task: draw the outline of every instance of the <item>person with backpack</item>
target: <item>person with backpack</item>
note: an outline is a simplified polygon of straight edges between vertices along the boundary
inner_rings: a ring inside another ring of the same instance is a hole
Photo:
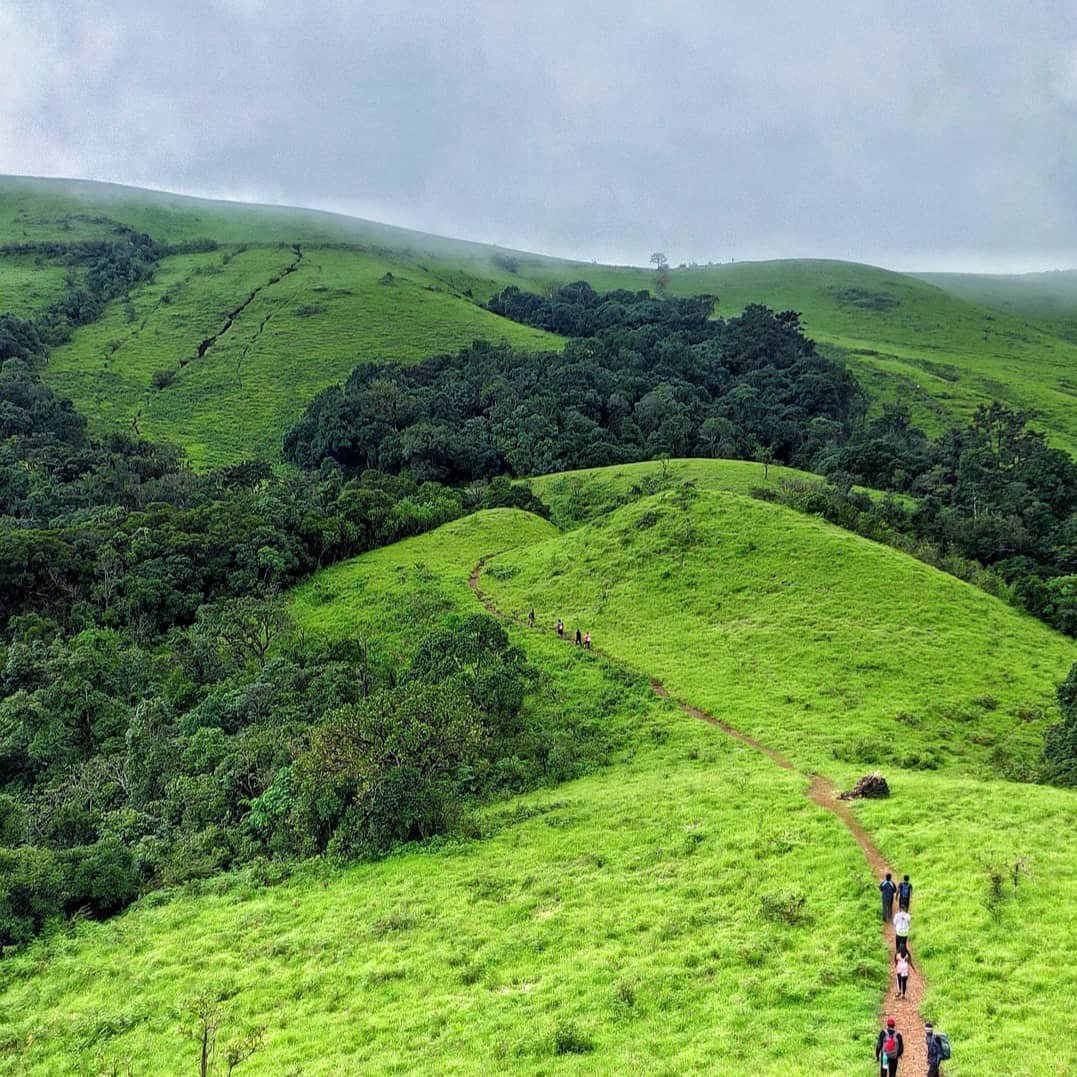
[[[559,618],[556,623],[556,630],[558,637],[563,639],[564,635],[564,625],[563,620]]]
[[[578,626],[575,633],[575,645],[578,647],[582,647],[583,640],[582,639],[582,632]]]
[[[893,916],[893,922],[895,933],[895,940],[896,952],[901,953],[907,952],[908,944],[908,938],[911,922],[911,915],[906,911],[900,910]]]
[[[535,622],[535,612],[533,607],[529,610],[528,619],[528,627],[533,629]]]
[[[942,1033],[936,1033],[931,1023],[927,1022],[925,1026],[928,1067],[927,1077],[941,1077],[941,1062],[952,1057],[948,1037]]]
[[[893,882],[891,874],[888,872],[883,882],[878,885],[882,896],[882,917],[884,923],[889,922],[892,916],[893,903],[897,888]]]
[[[908,912],[910,906],[912,889],[912,885],[909,879],[909,874],[904,874],[902,882],[898,884],[897,893],[898,898],[899,910]]]
[[[900,999],[906,998],[910,969],[916,969],[906,944],[905,950],[895,953],[894,964],[895,962],[898,989],[896,997]]]
[[[894,1017],[887,1019],[885,1028],[880,1030],[876,1041],[875,1055],[880,1067],[880,1077],[897,1077],[899,1061],[904,1051],[903,1039],[900,1032],[896,1030]]]

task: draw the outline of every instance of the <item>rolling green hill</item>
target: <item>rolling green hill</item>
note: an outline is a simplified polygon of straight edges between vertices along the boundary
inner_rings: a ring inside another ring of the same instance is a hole
[[[111,305],[102,321],[78,330],[70,344],[56,352],[46,376],[57,389],[70,395],[101,429],[137,429],[184,444],[199,467],[278,453],[281,436],[319,388],[342,379],[362,359],[411,360],[486,337],[528,348],[558,347],[557,339],[492,316],[477,305],[509,283],[533,290],[583,277],[599,289],[655,287],[647,270],[567,261],[458,241],[315,211],[217,202],[96,183],[0,178],[0,247],[110,237],[119,223],[147,232],[162,243],[217,242],[218,250],[165,256],[154,281]],[[920,424],[933,431],[992,399],[1033,410],[1058,446],[1077,449],[1074,399],[1077,346],[1055,334],[1059,324],[1029,325],[1027,312],[987,309],[916,277],[852,263],[804,260],[714,265],[672,270],[669,287],[674,294],[716,293],[721,314],[734,314],[753,301],[800,310],[808,332],[830,353],[848,363],[878,400],[902,399]],[[0,308],[31,314],[62,287],[63,270],[56,257],[0,254]],[[199,346],[216,334],[218,339],[199,357]]]
[[[323,571],[292,594],[292,614],[308,636],[359,637],[388,654],[407,657],[428,624],[477,608],[467,578],[485,558],[480,586],[501,609],[518,614],[534,603],[544,628],[558,615],[590,628],[606,655],[585,653],[543,631],[509,627],[543,677],[528,701],[529,712],[569,735],[565,745],[605,744],[605,765],[575,781],[485,809],[472,827],[479,839],[402,852],[381,863],[343,869],[317,860],[285,882],[248,873],[150,897],[106,924],[84,923],[0,963],[0,1065],[10,1072],[51,1073],[58,1064],[174,1071],[195,1057],[176,1029],[184,1004],[206,988],[223,995],[222,1043],[264,1023],[267,1048],[244,1065],[246,1072],[484,1072],[497,1065],[518,1072],[851,1072],[870,1063],[876,1012],[888,982],[877,928],[875,882],[848,831],[802,795],[808,780],[654,697],[647,679],[660,676],[671,692],[845,784],[876,765],[885,770],[895,795],[856,811],[896,866],[915,878],[913,950],[929,981],[925,1009],[961,1048],[949,1074],[973,1073],[988,1054],[999,1073],[1065,1073],[1076,1061],[1067,1029],[1075,972],[1060,959],[1077,928],[1069,892],[1077,881],[1077,795],[1002,779],[1034,754],[1052,710],[1051,690],[1074,656],[1072,644],[982,593],[899,554],[788,510],[713,489],[646,496],[567,535],[517,509],[482,513]],[[990,904],[985,865],[1026,863],[1017,891]]]
[[[566,648],[546,635],[515,629],[514,636],[545,675],[529,706],[576,742],[598,736],[610,744],[609,765],[590,776],[489,809],[476,822],[482,839],[403,852],[382,863],[346,868],[312,861],[294,878],[271,886],[252,875],[226,877],[148,898],[105,925],[86,923],[0,962],[0,1072],[45,1073],[73,1065],[93,1072],[130,1064],[133,1072],[182,1072],[198,1050],[177,1031],[185,1003],[207,989],[224,996],[222,1044],[254,1025],[267,1025],[266,1049],[243,1067],[248,1074],[371,1072],[484,1073],[497,1066],[517,1072],[677,1073],[740,1068],[778,1075],[795,1063],[821,1073],[847,1072],[871,1050],[873,1013],[886,977],[871,888],[858,848],[832,817],[802,797],[803,780],[683,715],[651,692],[647,681]],[[487,554],[550,538],[551,526],[516,509],[485,512],[325,571],[294,594],[294,614],[309,634],[361,636],[406,655],[431,620],[478,608],[466,582],[473,563]],[[792,880],[813,880],[807,908],[791,925],[780,914]]]
[[[1074,1061],[1072,1050],[1064,1062],[1037,1045],[1060,1042],[1064,1020],[1049,1001],[1067,998],[1077,986],[1074,964],[1055,960],[1077,928],[1067,891],[1077,880],[1077,796],[1071,791],[1019,785],[1003,779],[1034,761],[1053,710],[1052,690],[1076,656],[1071,642],[974,589],[903,555],[777,507],[729,494],[668,492],[637,501],[570,534],[506,553],[485,565],[482,589],[499,608],[517,616],[533,605],[544,624],[561,615],[570,633],[580,624],[606,653],[662,681],[670,692],[847,787],[863,772],[880,767],[891,782],[892,799],[862,806],[859,815],[900,870],[910,870],[917,885],[913,947],[929,979],[925,1013],[944,1024],[971,1059],[988,1051],[1002,1073],[1064,1072]],[[994,905],[989,901],[988,866],[1024,863],[1031,873]]]
[[[982,773],[997,766],[1019,765],[1039,748],[1054,689],[1075,657],[1072,642],[985,593],[903,554],[782,507],[716,491],[673,490],[641,499],[572,533],[493,560],[484,573],[485,586],[500,607],[518,617],[533,605],[546,624],[558,617],[593,631],[600,646],[662,680],[670,691],[728,720],[807,767],[823,768],[848,781],[863,767],[903,762],[912,769],[960,767]]]
[[[1077,341],[1077,270],[1057,270],[1048,272],[1005,275],[944,273],[917,273],[917,277],[961,299],[981,307],[999,311],[1072,341]]]

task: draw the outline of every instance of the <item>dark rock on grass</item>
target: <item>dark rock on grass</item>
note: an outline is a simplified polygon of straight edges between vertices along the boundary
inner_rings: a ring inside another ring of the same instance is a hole
[[[888,784],[884,776],[878,771],[859,779],[852,790],[840,793],[839,798],[845,800],[864,798],[876,799],[889,797],[890,793]]]

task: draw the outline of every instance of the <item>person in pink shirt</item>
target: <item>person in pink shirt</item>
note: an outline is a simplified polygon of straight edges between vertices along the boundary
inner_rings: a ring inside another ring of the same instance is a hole
[[[894,958],[898,985],[897,997],[901,999],[906,998],[910,970],[915,968],[910,954],[907,948],[903,951],[896,953]]]

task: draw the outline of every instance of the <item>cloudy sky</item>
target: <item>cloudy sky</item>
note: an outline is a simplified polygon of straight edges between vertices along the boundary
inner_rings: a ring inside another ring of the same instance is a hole
[[[97,0],[0,0],[0,172],[98,178],[189,193],[322,207],[430,231],[564,255],[641,263],[658,248],[675,262],[813,255],[863,260],[900,268],[1032,269],[1077,266],[1077,4],[1044,0],[936,0],[935,4],[836,0],[650,0],[520,3],[510,0],[278,3],[264,0],[188,0],[174,4]]]

